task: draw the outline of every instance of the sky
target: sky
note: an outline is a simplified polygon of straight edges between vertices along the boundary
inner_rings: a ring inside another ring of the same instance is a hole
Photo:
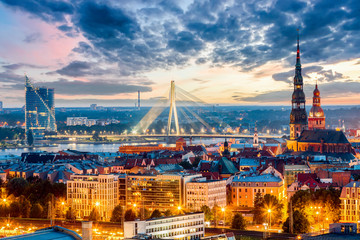
[[[106,106],[133,106],[140,90],[143,105],[152,105],[169,90],[171,79],[180,87],[207,103],[226,105],[290,105],[295,61],[297,28],[300,34],[300,47],[304,81],[304,89],[308,104],[311,104],[312,92],[317,81],[320,90],[323,105],[360,105],[360,0],[331,1],[327,0],[306,1],[302,0],[248,0],[244,1],[232,0],[98,0],[0,0],[0,99],[6,107],[20,107],[24,105],[24,73],[35,85],[55,88],[55,102],[57,107],[88,106],[93,103]]]

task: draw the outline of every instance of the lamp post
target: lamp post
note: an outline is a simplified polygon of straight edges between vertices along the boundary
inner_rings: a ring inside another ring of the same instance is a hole
[[[268,209],[269,219],[269,230],[270,232],[271,222],[271,209]]]
[[[319,222],[319,211],[316,212],[316,215],[317,215],[318,224],[319,228],[320,228],[321,225],[320,225],[320,222]],[[319,229],[319,230],[321,230]],[[319,232],[320,232],[320,231]]]
[[[225,214],[226,210],[225,207],[222,207],[221,210],[223,213],[224,226],[225,228]]]

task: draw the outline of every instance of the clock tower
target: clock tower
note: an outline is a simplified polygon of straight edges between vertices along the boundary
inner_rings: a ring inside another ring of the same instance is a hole
[[[300,136],[303,130],[307,129],[307,114],[305,108],[305,95],[303,89],[303,79],[301,73],[300,53],[299,46],[299,33],[297,39],[297,52],[295,69],[294,84],[294,90],[292,96],[292,108],[290,116],[290,140],[294,140]]]

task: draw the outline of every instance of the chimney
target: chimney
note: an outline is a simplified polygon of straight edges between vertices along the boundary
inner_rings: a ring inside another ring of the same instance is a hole
[[[82,224],[82,239],[85,240],[92,240],[92,221],[83,221]]]

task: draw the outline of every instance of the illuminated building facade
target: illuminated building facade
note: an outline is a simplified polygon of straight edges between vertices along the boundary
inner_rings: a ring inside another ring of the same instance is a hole
[[[355,223],[359,224],[360,218],[360,182],[351,182],[348,184],[342,189],[340,197],[341,205],[340,222]]]
[[[146,234],[152,239],[167,239],[190,240],[196,240],[204,237],[205,232],[204,219],[204,213],[189,213],[191,214],[180,215],[168,217],[164,217],[156,219],[150,219],[143,221],[128,221],[124,223],[124,238],[132,238],[138,235]]]
[[[202,178],[193,179],[191,182],[186,183],[186,208],[197,211],[201,210],[201,207],[205,205],[212,208],[216,205],[222,207],[226,207],[226,180],[208,180],[204,177]]]
[[[307,116],[305,108],[305,95],[303,89],[303,80],[301,70],[299,40],[299,35],[297,41],[297,52],[295,73],[294,80],[294,90],[292,96],[292,108],[290,116],[290,141],[295,139],[300,136],[301,132],[307,128]]]
[[[98,212],[102,221],[109,221],[111,217],[112,212],[115,206],[118,205],[119,199],[118,195],[119,187],[118,176],[108,174],[90,175],[72,175],[70,180],[67,183],[67,202],[68,206],[72,208],[76,213],[78,218],[82,219],[89,216],[94,207]]]
[[[235,176],[231,185],[231,193],[232,203],[234,206],[249,207],[254,207],[254,203],[255,197],[257,193],[261,193],[263,195],[270,194],[278,198],[280,202],[285,196],[285,187],[284,180],[281,175],[276,174],[267,173],[254,176]]]
[[[183,138],[179,138],[176,142],[176,146],[174,147],[166,147],[160,144],[161,145],[155,146],[130,146],[132,145],[125,146],[121,146],[119,147],[119,151],[120,153],[131,154],[138,154],[146,152],[158,151],[160,150],[179,151],[183,151],[186,146],[186,142]]]
[[[30,129],[32,131],[35,138],[40,138],[44,137],[44,131],[57,131],[55,117],[54,91],[54,89],[48,88],[42,88],[34,87],[31,83],[27,76],[25,76],[25,129],[27,133]]]
[[[180,206],[185,206],[185,184],[194,178],[202,176],[200,174],[185,176],[178,174],[169,174],[167,175],[128,175],[127,180],[127,209],[136,207],[136,210],[142,211],[145,208],[151,211],[157,209],[161,211],[172,210],[176,210]]]

